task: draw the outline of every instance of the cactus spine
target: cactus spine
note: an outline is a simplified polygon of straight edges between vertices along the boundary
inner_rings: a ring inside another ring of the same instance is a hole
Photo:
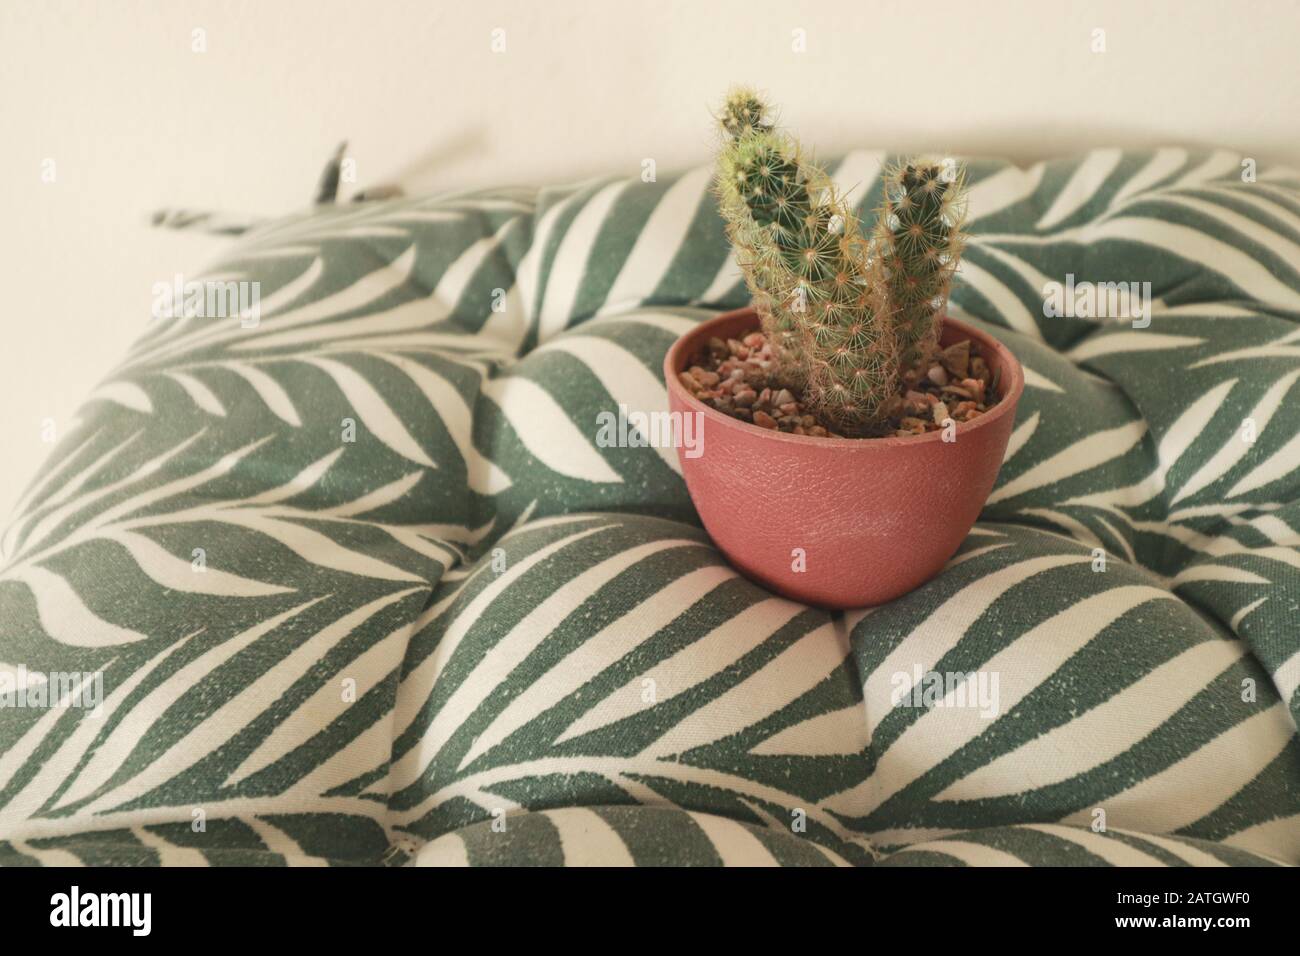
[[[940,164],[908,164],[888,178],[885,203],[873,242],[864,239],[857,217],[820,168],[802,157],[797,143],[775,128],[765,103],[752,90],[738,89],[728,97],[719,121],[726,138],[719,155],[716,189],[728,233],[768,337],[777,352],[781,381],[802,390],[806,402],[845,434],[867,434],[887,414],[898,389],[900,377],[934,346],[948,288],[961,250],[960,216],[961,180]]]

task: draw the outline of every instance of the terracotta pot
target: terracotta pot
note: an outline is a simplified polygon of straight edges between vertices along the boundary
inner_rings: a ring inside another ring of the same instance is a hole
[[[917,436],[867,439],[835,439],[790,435],[748,424],[707,406],[693,397],[677,378],[710,338],[740,338],[758,328],[757,314],[748,308],[710,319],[680,338],[668,352],[664,367],[671,411],[698,414],[704,442],[690,458],[680,446],[678,454],[690,494],[707,531],[737,569],[770,590],[806,603],[837,609],[881,604],[907,593],[937,574],[965,539],[994,484],[1008,442],[1025,379],[1020,363],[1002,343],[965,323],[946,318],[941,344],[970,338],[992,369],[1000,369],[1001,401],[987,413],[956,428],[954,442],[944,442],[941,430]]]

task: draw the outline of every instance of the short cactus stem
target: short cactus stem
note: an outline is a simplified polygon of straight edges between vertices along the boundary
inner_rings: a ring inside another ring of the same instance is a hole
[[[885,172],[885,199],[877,218],[875,255],[880,278],[893,305],[892,318],[900,348],[900,361],[906,370],[928,357],[936,346],[953,276],[957,269],[964,243],[965,187],[963,171],[952,161],[913,160]]]

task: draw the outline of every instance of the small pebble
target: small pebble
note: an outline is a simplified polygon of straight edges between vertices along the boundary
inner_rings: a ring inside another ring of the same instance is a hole
[[[940,359],[947,372],[959,378],[965,378],[968,372],[970,357],[970,340],[963,340],[946,348],[941,352]]]

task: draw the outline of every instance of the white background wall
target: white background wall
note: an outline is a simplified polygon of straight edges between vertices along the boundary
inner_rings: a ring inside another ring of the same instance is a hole
[[[306,203],[332,146],[347,137],[362,186],[397,176],[410,186],[431,189],[506,181],[539,182],[619,169],[635,176],[645,156],[663,169],[706,160],[713,141],[708,109],[732,81],[753,81],[783,105],[784,120],[824,154],[853,145],[947,150],[1033,160],[1099,145],[1226,145],[1262,162],[1300,160],[1300,2],[978,0],[767,2],[763,0],[550,2],[299,0],[290,2],[44,3],[9,0],[0,9],[0,262],[0,521],[51,446],[41,442],[44,420],[64,430],[80,400],[144,328],[154,282],[199,271],[220,243],[147,228],[147,213],[164,205],[275,213]],[[206,31],[207,52],[192,52],[193,30]],[[495,28],[505,30],[506,52],[490,50]],[[1106,52],[1091,52],[1096,28],[1105,30]],[[56,181],[41,182],[46,159],[55,160]],[[806,51],[792,49],[796,29],[805,31]]]

